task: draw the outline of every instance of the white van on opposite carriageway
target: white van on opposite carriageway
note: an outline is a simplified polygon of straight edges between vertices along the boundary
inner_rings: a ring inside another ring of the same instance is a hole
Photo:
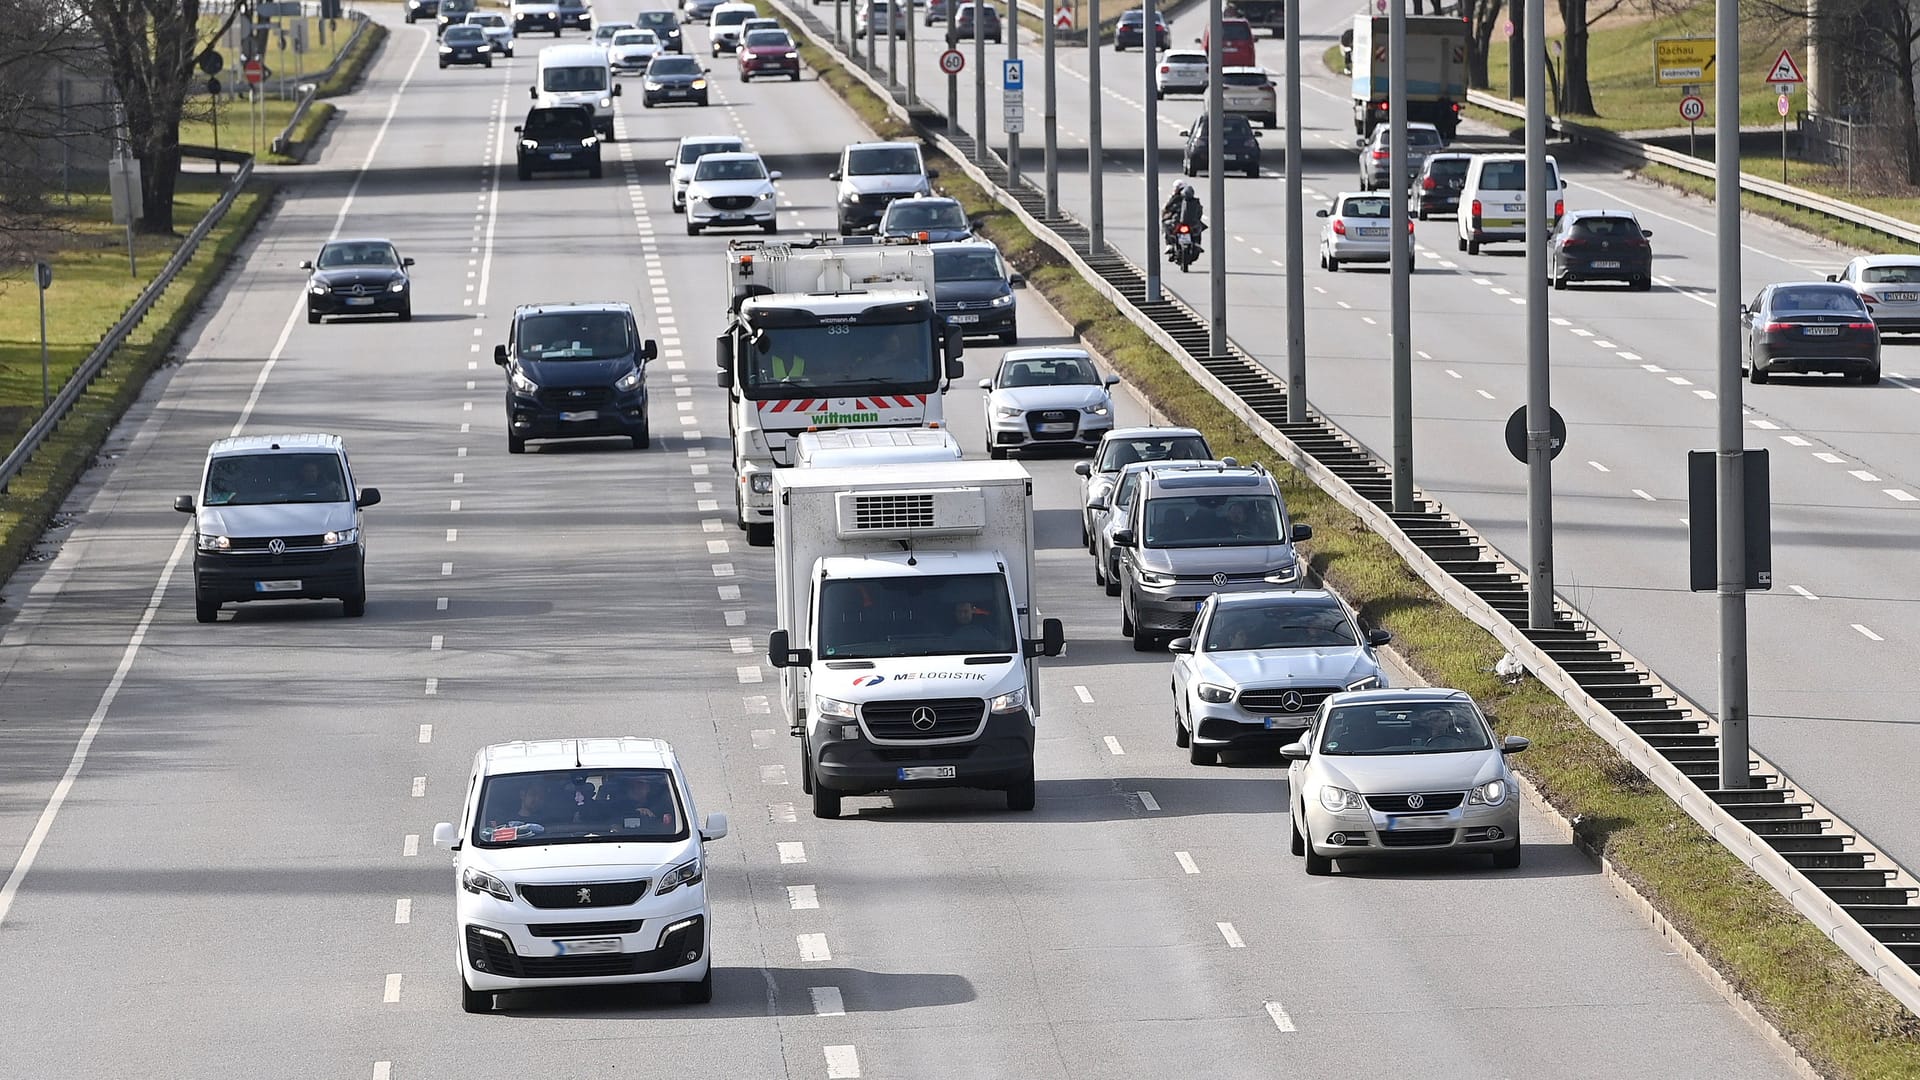
[[[797,467],[831,468],[961,460],[963,454],[959,442],[946,429],[894,428],[885,429],[809,431],[798,436],[795,463]]]
[[[586,107],[592,110],[594,127],[602,138],[611,141],[614,134],[614,97],[620,95],[621,87],[613,82],[610,60],[605,50],[596,45],[552,45],[539,53],[535,84],[529,91],[537,107]]]

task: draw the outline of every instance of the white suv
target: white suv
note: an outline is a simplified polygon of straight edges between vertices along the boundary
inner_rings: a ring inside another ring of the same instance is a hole
[[[658,739],[623,737],[502,743],[485,747],[476,755],[459,825],[437,823],[432,842],[455,853],[457,956],[465,1012],[491,1012],[496,991],[643,983],[678,983],[683,1002],[705,1003],[712,997],[710,911],[704,888],[705,843],[727,835],[726,815],[714,812],[698,828],[694,801],[671,745]]]

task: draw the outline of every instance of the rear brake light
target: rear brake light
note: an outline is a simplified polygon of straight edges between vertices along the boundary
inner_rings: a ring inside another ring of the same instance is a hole
[[[1563,250],[1581,247],[1585,245],[1587,241],[1581,238],[1569,238],[1562,243]]]
[[[1414,222],[1410,219],[1407,223],[1407,228],[1409,235],[1413,235],[1415,231]]]
[[[1870,321],[1866,322],[1854,322],[1847,324],[1847,328],[1851,330],[1871,330],[1876,329],[1876,324]]]
[[[1332,228],[1335,234],[1344,236],[1347,230],[1343,221],[1337,218],[1332,221]]]
[[[1177,227],[1177,232],[1181,234],[1191,233],[1191,226],[1187,224],[1182,224]]]
[[[1462,105],[1455,103],[1450,106],[1452,110],[1455,114],[1462,112]]]
[[[1162,65],[1159,69],[1160,73],[1164,74],[1171,72],[1170,66],[1166,65]]]
[[[1564,215],[1564,200],[1556,199],[1554,216],[1556,220]]]
[[[1437,186],[1435,178],[1431,176],[1427,176],[1422,181],[1421,187],[1425,190],[1434,190]]]
[[[1867,293],[1861,293],[1860,297],[1865,303],[1874,304],[1881,302],[1877,296]]]
[[[1788,331],[1794,328],[1794,324],[1781,322],[1768,322],[1764,328],[1764,332],[1769,333],[1776,333]]]
[[[1476,199],[1471,201],[1471,217],[1478,218],[1482,216],[1482,205],[1480,200]]]
[[[1390,151],[1384,150],[1374,150],[1371,155],[1374,161],[1389,159]]]

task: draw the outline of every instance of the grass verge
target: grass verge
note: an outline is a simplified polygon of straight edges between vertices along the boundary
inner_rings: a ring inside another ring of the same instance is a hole
[[[0,583],[9,579],[118,420],[171,349],[174,342],[268,206],[273,192],[270,182],[255,180],[236,200],[142,322],[113,355],[82,398],[0,498]],[[124,248],[100,247],[101,220],[111,214],[103,195],[85,203],[67,249],[54,257],[55,281],[48,294],[49,339],[55,392],[151,277],[134,280],[127,274]],[[37,304],[11,302],[0,306],[0,416],[6,417],[5,447],[10,450],[40,411]],[[215,177],[187,173],[181,179],[179,202],[182,220],[197,221],[219,196]],[[151,274],[177,249],[178,239],[144,238],[140,265]],[[0,295],[31,298],[32,283],[25,273],[0,274]]]
[[[1492,638],[1435,596],[1378,535],[1283,462],[1275,468],[1294,516],[1316,526],[1309,557],[1315,570],[1373,621],[1393,631],[1397,647],[1424,679],[1473,693],[1503,733],[1527,736],[1534,746],[1516,763],[1562,815],[1577,822],[1576,833],[1589,849],[1606,856],[1815,1067],[1836,1080],[1872,1080],[1920,1076],[1920,1024],[1775,893],[1741,865],[1535,680],[1508,686],[1490,673],[1503,650]],[[941,183],[1054,307],[1170,420],[1206,431],[1215,452],[1250,460],[1269,460],[1274,452],[1172,358],[950,160],[930,149],[929,163],[942,170]],[[882,137],[899,137],[904,129],[881,102],[818,47],[806,59]]]
[[[211,112],[205,99],[194,102],[180,129],[179,141],[182,145],[232,148],[255,152],[260,163],[280,165],[300,164],[308,147],[316,140],[339,110],[333,105],[317,99],[294,129],[292,142],[286,153],[273,153],[269,148],[272,139],[285,129],[292,116],[296,101],[269,94],[262,99],[257,148],[249,121],[254,114],[245,101],[227,101],[220,105],[217,143]],[[340,96],[351,92],[388,35],[386,27],[371,22],[346,52],[344,60],[328,78],[317,84],[316,99]],[[348,34],[342,33],[336,43],[344,46]]]

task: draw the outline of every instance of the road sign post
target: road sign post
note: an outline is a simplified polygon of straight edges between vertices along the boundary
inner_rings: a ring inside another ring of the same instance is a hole
[[[1058,178],[1057,95],[1058,72],[1056,48],[1056,25],[1049,23],[1043,34],[1043,64],[1046,76],[1043,110],[1044,146],[1043,181],[1044,209],[1050,219],[1058,216]]]
[[[1697,157],[1695,138],[1696,132],[1695,125],[1704,116],[1705,106],[1704,101],[1694,93],[1694,88],[1689,86],[1679,105],[1680,116],[1689,124],[1689,156]]]
[[[1781,121],[1782,145],[1782,183],[1788,182],[1788,128],[1787,119],[1791,110],[1791,90],[1794,85],[1804,83],[1804,78],[1788,49],[1781,49],[1765,81],[1778,92],[1777,108]]]
[[[1003,62],[1003,82],[1011,80],[1020,84],[1014,89],[1002,89],[1006,97],[1003,108],[1008,144],[1008,190],[1017,190],[1020,180],[1020,135],[1024,130],[1024,62],[1017,58],[1019,35],[1014,6],[1009,5],[1009,26],[1006,35],[1007,57]]]
[[[50,375],[46,307],[46,292],[53,280],[53,271],[50,263],[42,261],[35,264],[36,283],[38,288],[39,302],[40,336],[43,382],[43,411],[50,405]]]
[[[1695,86],[1715,81],[1714,68],[1717,54],[1716,43],[1713,38],[1688,37],[1684,38],[1663,38],[1654,40],[1654,85],[1659,86]]]

